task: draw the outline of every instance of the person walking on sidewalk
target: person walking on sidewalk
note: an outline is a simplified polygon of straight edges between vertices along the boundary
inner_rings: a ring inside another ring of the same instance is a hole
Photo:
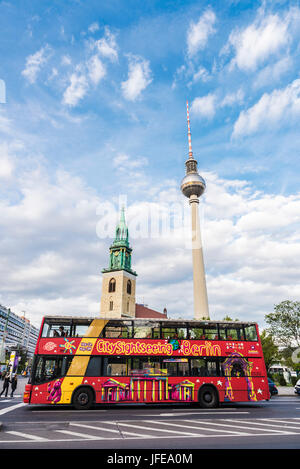
[[[8,393],[9,386],[10,382],[10,374],[11,373],[7,372],[4,378],[3,388],[1,393],[0,394],[0,398],[5,391],[5,397],[7,397]]]
[[[16,373],[12,376],[11,383],[11,394],[10,396],[12,399],[13,395],[13,394],[17,387],[17,375]]]

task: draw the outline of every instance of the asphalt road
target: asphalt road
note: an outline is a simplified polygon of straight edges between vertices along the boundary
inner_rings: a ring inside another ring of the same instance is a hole
[[[115,450],[130,449],[138,451],[144,449],[159,451],[170,450],[177,451],[199,449],[300,449],[300,396],[275,396],[269,402],[233,404],[223,404],[218,409],[204,410],[195,405],[140,405],[96,406],[88,411],[78,411],[66,406],[31,406],[22,404],[22,386],[26,380],[20,380],[16,395],[13,399],[0,398],[0,420],[1,424],[0,439],[0,449],[104,449],[107,455],[116,455]]]

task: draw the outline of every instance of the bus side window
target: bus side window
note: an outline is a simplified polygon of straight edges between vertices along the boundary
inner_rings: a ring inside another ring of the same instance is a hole
[[[190,337],[190,339],[203,339],[205,338],[205,334],[203,328],[194,327],[190,327],[189,331]]]
[[[49,324],[45,322],[44,323],[42,333],[42,337],[50,337],[51,332],[51,328]]]
[[[218,340],[218,331],[217,327],[210,327],[206,326],[205,329],[205,338],[208,340]]]
[[[255,325],[247,325],[249,326],[244,326],[246,338],[247,341],[256,341],[258,340],[257,336],[256,327]]]
[[[224,325],[219,325],[219,340],[226,340],[226,330]]]
[[[86,370],[85,376],[90,377],[97,377],[101,376],[101,372],[102,358],[101,356],[91,356],[89,360],[88,366]]]

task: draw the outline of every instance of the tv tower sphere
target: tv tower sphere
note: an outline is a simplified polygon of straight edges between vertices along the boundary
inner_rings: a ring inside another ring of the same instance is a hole
[[[202,195],[205,190],[206,186],[204,179],[197,173],[199,172],[188,172],[181,182],[181,190],[184,195],[189,199],[192,195],[196,195],[198,198]],[[191,160],[188,160],[186,164],[190,163]]]

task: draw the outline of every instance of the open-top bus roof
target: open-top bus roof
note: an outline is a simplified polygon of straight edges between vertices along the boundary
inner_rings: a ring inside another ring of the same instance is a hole
[[[77,324],[84,323],[87,321],[92,321],[96,319],[101,319],[109,321],[128,321],[143,322],[148,321],[158,323],[165,323],[170,325],[175,324],[181,323],[190,324],[195,326],[198,324],[205,324],[209,325],[220,324],[229,325],[227,324],[244,325],[250,325],[257,324],[253,321],[235,321],[213,320],[208,320],[206,319],[200,320],[176,318],[169,319],[167,318],[132,318],[128,317],[118,318],[108,318],[85,316],[60,316],[48,315],[44,316],[44,320],[48,323],[57,324],[58,322],[71,323],[71,321],[76,321]]]

